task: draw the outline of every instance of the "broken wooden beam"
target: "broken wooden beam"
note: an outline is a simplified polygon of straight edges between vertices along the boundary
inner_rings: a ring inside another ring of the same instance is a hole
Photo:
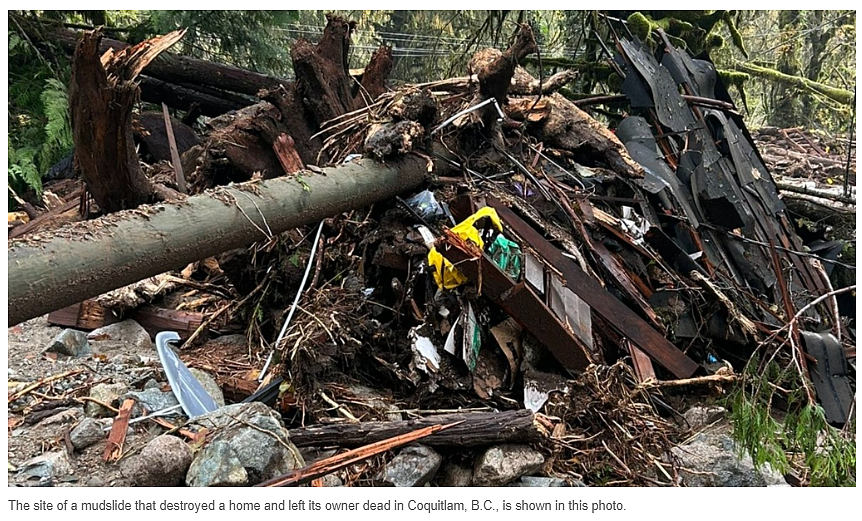
[[[317,446],[357,447],[383,440],[424,427],[442,424],[459,423],[449,429],[433,434],[421,443],[433,446],[456,447],[471,447],[491,445],[501,443],[532,443],[547,438],[547,432],[536,420],[534,412],[524,409],[511,411],[495,412],[479,412],[438,415],[402,421],[386,421],[328,424],[292,429],[289,432],[290,441],[298,447]]]
[[[693,375],[699,366],[655,329],[583,271],[577,264],[566,257],[537,231],[518,216],[500,201],[489,197],[487,201],[488,205],[495,209],[503,222],[526,244],[562,273],[566,287],[573,291],[618,333],[629,340],[678,378],[687,378]]]
[[[217,188],[181,201],[139,207],[134,210],[119,212],[88,222],[78,223],[45,234],[35,234],[9,243],[8,297],[10,326],[134,282],[228,250],[242,247],[255,241],[353,209],[361,208],[418,187],[426,177],[427,163],[421,158],[409,156],[382,164],[367,159],[323,170],[323,174],[302,171],[301,183],[295,176]]]
[[[476,285],[480,294],[487,297],[498,305],[541,343],[545,345],[559,362],[569,371],[581,371],[592,363],[588,349],[557,317],[551,309],[547,307],[541,298],[524,282],[517,283],[495,265],[491,259],[474,245],[467,243],[447,229],[446,240],[450,247],[441,253],[451,262],[472,282]]]
[[[147,305],[138,308],[123,318],[131,318],[140,324],[150,335],[154,339],[157,333],[168,330],[177,332],[182,339],[186,339],[203,324],[204,317],[202,313],[161,308],[154,306]],[[83,301],[49,313],[47,318],[48,324],[84,330],[92,330],[122,321],[112,310],[91,299]]]

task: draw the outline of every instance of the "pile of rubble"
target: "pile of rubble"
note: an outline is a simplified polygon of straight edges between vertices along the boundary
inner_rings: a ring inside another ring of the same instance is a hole
[[[15,419],[84,404],[86,410],[58,423],[68,425],[51,458],[66,461],[95,442],[105,462],[128,461],[117,483],[211,485],[518,485],[725,485],[722,475],[745,476],[742,484],[779,484],[784,479],[742,457],[722,428],[679,443],[722,417],[688,409],[693,392],[719,396],[756,352],[798,365],[807,399],[822,405],[830,422],[840,426],[850,420],[855,384],[855,323],[841,311],[824,265],[837,261],[807,250],[786,213],[779,190],[710,62],[694,59],[668,42],[656,52],[635,40],[619,39],[614,62],[631,109],[608,128],[557,91],[574,74],[569,70],[539,81],[516,64],[537,47],[526,25],[508,50],[476,53],[467,76],[385,91],[355,109],[360,94],[325,92],[314,108],[328,115],[306,142],[281,131],[280,115],[309,84],[275,87],[259,103],[209,121],[209,134],[181,156],[191,196],[14,241],[9,258],[37,265],[59,244],[78,241],[80,261],[139,225],[138,246],[163,245],[142,263],[151,275],[187,261],[162,224],[168,220],[210,227],[224,215],[241,243],[189,233],[200,259],[184,268],[51,313],[49,323],[88,331],[131,316],[147,331],[145,345],[153,353],[127,363],[87,349],[88,337],[67,329],[43,355],[68,370],[16,387],[8,402]],[[184,364],[157,359],[150,338],[168,329],[180,333]],[[47,311],[42,301],[13,287],[9,297],[22,321]],[[78,272],[78,276],[97,288],[112,289],[129,281],[97,279],[146,269]],[[15,462],[19,483],[31,477],[49,482],[58,476],[31,460]],[[200,387],[228,399],[193,412],[184,401]],[[69,304],[89,296],[72,280],[53,303]],[[208,371],[184,379],[171,376],[184,365]],[[137,430],[148,433],[130,453],[125,439]],[[705,477],[718,459],[735,470]],[[121,364],[126,370],[104,379],[104,364]],[[115,417],[104,447],[105,428],[98,416]],[[323,37],[346,29],[334,18]],[[113,334],[96,329],[88,338],[95,343]],[[339,110],[319,105],[352,96]],[[22,271],[21,288],[40,283]],[[311,161],[335,167],[305,169]],[[278,208],[297,209],[287,219]]]

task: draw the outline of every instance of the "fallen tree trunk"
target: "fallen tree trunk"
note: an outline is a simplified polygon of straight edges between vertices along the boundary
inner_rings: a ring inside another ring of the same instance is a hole
[[[175,54],[164,53],[151,63],[144,70],[145,74],[168,83],[198,85],[213,87],[223,90],[254,96],[262,89],[271,89],[287,82],[283,79],[227,65]],[[36,42],[49,42],[58,44],[67,52],[71,54],[74,50],[78,39],[78,33],[61,27],[50,27],[44,24],[22,24],[30,37]],[[128,43],[108,38],[102,38],[98,52],[103,53],[109,49],[116,51],[129,47]]]
[[[219,188],[185,200],[138,208],[11,242],[8,253],[9,266],[8,279],[9,324],[13,325],[125,285],[252,242],[346,211],[367,206],[419,186],[424,180],[427,162],[412,155],[385,165],[366,160],[324,170],[324,175],[305,172],[301,180],[293,177]]]
[[[204,87],[194,88],[175,84],[151,77],[140,76],[141,100],[152,103],[165,103],[173,108],[181,110],[191,110],[192,106],[197,106],[200,114],[210,117],[216,117],[231,111],[240,109],[256,102],[256,100],[232,93]]]
[[[466,447],[482,446],[503,443],[527,443],[539,441],[547,436],[531,411],[523,410],[485,413],[481,412],[439,415],[404,421],[347,423],[314,426],[289,430],[290,441],[298,447],[319,446],[357,447],[383,440],[421,428],[436,425],[458,423],[449,429],[433,434],[421,442],[433,446]]]

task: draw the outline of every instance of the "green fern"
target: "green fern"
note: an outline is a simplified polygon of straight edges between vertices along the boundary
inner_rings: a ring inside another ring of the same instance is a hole
[[[41,95],[41,99],[46,120],[44,127],[45,140],[42,145],[39,154],[39,164],[43,172],[71,152],[73,145],[72,129],[69,114],[69,100],[66,85],[54,78],[46,80],[46,86]]]
[[[34,162],[38,149],[31,146],[24,146],[20,148],[16,148],[11,137],[8,137],[8,158],[9,180],[10,185],[16,190],[29,187],[35,190],[37,194],[41,195],[42,188],[41,175]]]

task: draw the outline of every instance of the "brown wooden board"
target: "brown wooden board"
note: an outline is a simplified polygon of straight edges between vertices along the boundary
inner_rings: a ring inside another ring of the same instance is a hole
[[[475,247],[466,243],[451,232],[447,232],[447,241],[450,246],[443,254],[449,261],[456,265],[461,272],[476,285],[480,293],[496,303],[523,327],[535,336],[538,341],[545,345],[562,365],[570,371],[579,371],[585,369],[591,362],[588,349],[577,338],[555,315],[535,292],[523,282],[517,283],[496,266],[490,258]]]
[[[596,281],[583,272],[577,264],[567,258],[538,232],[502,203],[494,198],[488,198],[487,203],[496,210],[501,218],[518,237],[529,245],[550,264],[562,273],[567,287],[573,291],[591,307],[593,311],[610,324],[616,331],[630,340],[662,366],[679,378],[686,378],[692,376],[699,366],[633,311],[607,291]]]

